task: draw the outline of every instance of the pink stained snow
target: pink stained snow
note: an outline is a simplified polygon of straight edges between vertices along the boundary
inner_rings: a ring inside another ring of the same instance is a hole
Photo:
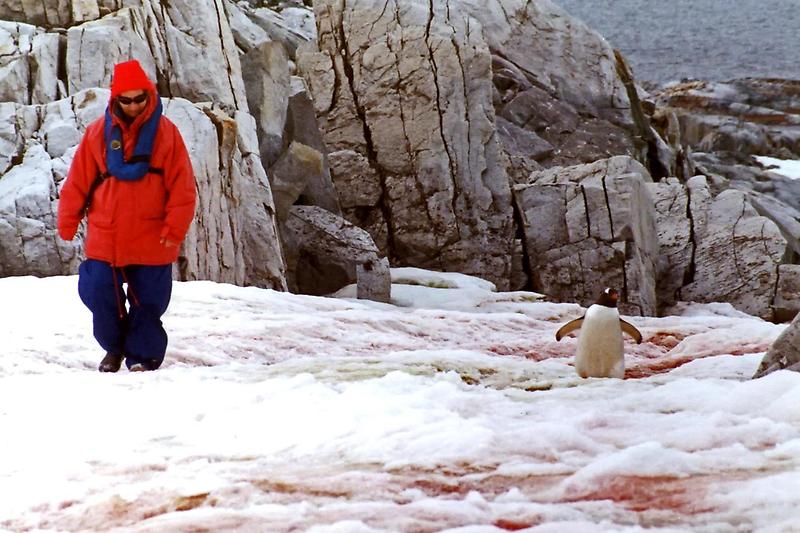
[[[553,335],[560,325],[584,312],[578,305],[541,302],[534,293],[497,293],[489,283],[465,276],[395,268],[392,306],[350,299],[346,289],[336,298],[319,298],[203,282],[177,283],[165,324],[171,337],[165,365],[156,373],[100,375],[95,368],[102,354],[91,336],[91,317],[77,298],[76,278],[0,278],[0,450],[0,530],[255,531],[373,532],[377,531],[542,532],[674,531],[800,531],[800,373],[778,372],[759,380],[749,380],[771,342],[785,328],[742,314],[725,304],[680,306],[681,315],[662,318],[627,317],[644,334],[641,346],[626,339],[626,379],[579,379],[572,367],[575,336],[556,342]]]

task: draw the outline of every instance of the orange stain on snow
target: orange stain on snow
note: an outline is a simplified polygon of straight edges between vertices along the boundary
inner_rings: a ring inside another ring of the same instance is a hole
[[[412,469],[395,470],[394,482],[396,486],[421,490],[429,497],[450,499],[461,498],[474,491],[480,493],[489,500],[515,489],[526,495],[526,499],[543,503],[572,503],[596,501],[609,501],[631,512],[642,513],[643,522],[653,521],[652,526],[681,522],[680,518],[714,511],[713,507],[704,502],[710,484],[719,480],[712,476],[697,476],[682,478],[666,476],[617,476],[598,481],[596,485],[554,501],[543,495],[566,479],[566,475],[525,476],[487,475],[475,475],[480,469],[471,468],[459,473],[453,470],[440,472]],[[510,532],[537,526],[547,521],[541,516],[498,517],[492,525]],[[647,511],[659,511],[658,515],[648,515]]]
[[[575,497],[567,498],[564,502],[593,501],[608,500],[620,505],[629,511],[642,512],[650,510],[669,511],[682,515],[692,515],[712,511],[711,507],[702,503],[706,495],[709,478],[702,476],[680,478],[661,476],[652,477],[636,476],[618,476],[603,481],[597,487]]]
[[[492,524],[493,526],[506,531],[518,531],[526,529],[537,526],[542,524],[542,522],[525,522],[510,520],[503,519],[499,519]]]
[[[648,360],[644,362],[636,364],[636,363],[625,369],[625,379],[640,379],[663,373],[667,373],[695,359],[691,357],[673,358],[661,358],[654,360]]]

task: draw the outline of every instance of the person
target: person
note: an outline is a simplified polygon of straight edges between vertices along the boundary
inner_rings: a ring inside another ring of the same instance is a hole
[[[117,372],[124,360],[130,371],[156,370],[163,363],[168,340],[161,319],[169,304],[172,287],[172,265],[194,217],[196,198],[195,179],[186,147],[177,127],[162,114],[162,105],[153,83],[135,59],[114,65],[109,102],[104,115],[89,125],[78,147],[60,194],[58,210],[58,231],[61,238],[68,241],[73,239],[84,215],[88,221],[84,244],[85,260],[79,267],[78,290],[81,300],[92,312],[94,337],[106,353],[99,365],[99,372]]]

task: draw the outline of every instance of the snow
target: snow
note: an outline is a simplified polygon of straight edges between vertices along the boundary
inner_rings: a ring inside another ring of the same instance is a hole
[[[755,158],[760,163],[766,167],[772,172],[793,179],[800,179],[800,160],[786,160],[764,156],[756,156]]]
[[[676,315],[660,318],[626,317],[644,334],[641,346],[626,339],[626,379],[580,379],[572,369],[575,335],[556,342],[553,335],[561,324],[584,313],[580,305],[545,302],[539,294],[497,292],[490,283],[464,276],[398,268],[389,305],[343,297],[321,298],[204,282],[177,283],[165,322],[171,340],[165,364],[158,372],[101,374],[95,368],[102,354],[91,336],[91,317],[77,297],[77,277],[0,279],[0,340],[0,428],[3,452],[0,463],[0,530],[253,531],[375,532],[380,531],[538,532],[649,531],[799,531],[800,514],[800,373],[780,371],[758,380],[750,379],[769,345],[784,328],[743,314],[724,304],[676,306]]]

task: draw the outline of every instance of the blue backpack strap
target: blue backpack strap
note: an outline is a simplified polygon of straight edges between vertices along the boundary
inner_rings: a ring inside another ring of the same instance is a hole
[[[88,214],[88,211],[91,204],[93,196],[96,190],[110,175],[106,172],[99,172],[90,186],[85,199],[84,204],[81,211],[84,215]]]

